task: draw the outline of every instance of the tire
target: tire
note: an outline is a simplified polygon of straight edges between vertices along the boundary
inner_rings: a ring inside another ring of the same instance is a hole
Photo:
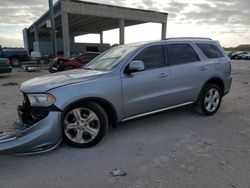
[[[19,58],[13,57],[11,58],[10,59],[11,64],[13,67],[17,67],[21,66],[21,63]]]
[[[108,126],[108,120],[107,115],[103,108],[99,105],[93,102],[82,102],[70,108],[63,113],[62,126],[63,135],[65,142],[74,147],[82,148],[86,148],[91,147],[95,145],[101,141],[105,134],[106,130]]]
[[[195,108],[198,113],[204,115],[210,116],[216,113],[218,110],[220,106],[222,98],[222,93],[220,88],[218,85],[210,83],[209,83],[204,86],[197,102],[196,103]]]
[[[72,67],[74,66],[68,65],[64,67],[63,70],[66,71],[71,70],[76,68]]]
[[[51,57],[49,58],[48,59],[48,63],[52,62],[53,60],[53,58]]]
[[[40,64],[45,64],[45,60],[41,58],[37,60],[37,63]]]

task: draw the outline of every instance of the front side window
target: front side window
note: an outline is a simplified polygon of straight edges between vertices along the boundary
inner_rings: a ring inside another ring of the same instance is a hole
[[[183,44],[168,44],[167,47],[167,51],[168,57],[170,64],[175,65],[187,63],[199,61],[200,60],[197,54],[194,50],[190,44],[186,44],[187,43]]]
[[[145,70],[158,68],[164,66],[164,50],[162,45],[156,45],[158,46],[154,46],[148,47],[146,48],[137,55],[133,60],[138,60],[143,61],[145,65]]]
[[[220,51],[218,47],[212,44],[198,43],[196,44],[208,58],[219,58],[223,57],[223,55],[221,51]]]

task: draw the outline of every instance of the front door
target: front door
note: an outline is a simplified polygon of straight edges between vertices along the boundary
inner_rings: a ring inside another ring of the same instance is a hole
[[[170,88],[170,67],[166,66],[165,59],[164,46],[160,45],[144,48],[133,60],[140,60],[144,62],[145,66],[145,70],[140,72],[135,72],[130,74],[122,73],[121,77],[122,79],[122,90],[123,96],[124,114],[124,118],[126,118],[144,113],[149,112],[163,108],[168,106],[169,102]]]

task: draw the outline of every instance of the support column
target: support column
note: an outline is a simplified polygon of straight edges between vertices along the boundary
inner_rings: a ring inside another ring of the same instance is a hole
[[[75,42],[75,36],[70,36],[70,44],[76,43]]]
[[[49,13],[51,24],[51,42],[53,57],[56,57],[57,55],[57,42],[56,38],[55,23],[54,11],[53,0],[48,0],[49,4]]]
[[[30,49],[29,42],[30,44],[29,39],[30,41],[28,30],[26,27],[24,30],[23,28],[23,38],[24,48],[30,53],[31,50]]]
[[[103,44],[103,32],[101,32],[100,35],[100,44]]]
[[[62,27],[63,41],[64,53],[64,57],[70,57],[70,46],[69,31],[68,16],[67,12],[64,12],[63,8],[62,10],[61,16],[62,18]]]
[[[36,43],[38,40],[39,42],[39,33],[38,28],[35,24],[34,29],[34,35]]]
[[[34,39],[33,46],[33,50],[36,51],[40,52],[40,46],[39,35],[39,31],[37,25],[34,25]]]
[[[119,22],[119,43],[120,45],[124,44],[125,39],[124,35],[125,25],[125,19],[120,19]]]
[[[161,38],[162,40],[166,38],[167,24],[167,22],[163,23],[162,24],[162,29]]]

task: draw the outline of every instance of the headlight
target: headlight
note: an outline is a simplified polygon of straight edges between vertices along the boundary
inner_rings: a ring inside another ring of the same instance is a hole
[[[53,105],[56,99],[53,95],[49,94],[28,94],[29,101],[31,105],[31,106],[42,107],[48,107],[52,105],[52,103]]]

